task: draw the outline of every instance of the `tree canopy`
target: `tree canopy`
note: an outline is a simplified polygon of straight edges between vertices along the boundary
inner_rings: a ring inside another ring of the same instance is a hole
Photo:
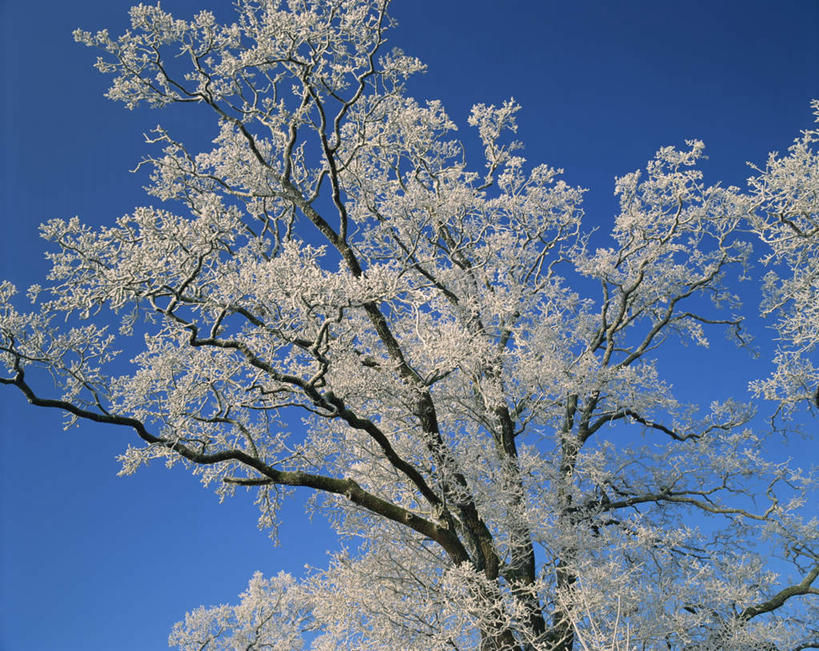
[[[819,321],[819,129],[805,130],[788,151],[755,168],[746,188],[706,184],[700,168],[704,144],[661,148],[643,169],[616,179],[619,212],[603,238],[584,222],[583,190],[566,182],[557,168],[527,163],[515,139],[517,102],[475,106],[467,120],[483,158],[475,163],[441,103],[410,98],[405,84],[424,64],[384,42],[391,21],[386,0],[239,0],[236,22],[222,25],[206,10],[188,22],[150,5],[131,9],[132,29],[120,36],[77,30],[75,40],[103,50],[96,67],[114,78],[107,95],[129,107],[191,104],[209,108],[220,129],[209,151],[195,151],[159,126],[153,133],[149,191],[164,207],[140,207],[105,228],[57,218],[42,225],[52,267],[45,285],[28,288],[34,311],[20,310],[11,283],[0,284],[0,383],[21,391],[32,405],[62,409],[71,422],[88,420],[131,429],[135,443],[120,458],[126,475],[155,458],[184,465],[224,496],[243,486],[255,491],[262,526],[276,527],[278,506],[296,486],[315,490],[315,507],[357,543],[305,578],[254,576],[238,605],[195,609],[171,632],[171,643],[183,648],[574,649],[587,648],[794,649],[819,647],[819,544],[813,471],[768,458],[756,411],[771,408],[775,428],[817,402]],[[707,347],[714,331],[748,347],[737,282],[759,282],[766,296],[761,310],[780,333],[771,377],[749,378],[752,401],[718,395],[710,404],[690,405],[675,397],[665,352],[679,341]],[[117,352],[138,347],[128,362]]]

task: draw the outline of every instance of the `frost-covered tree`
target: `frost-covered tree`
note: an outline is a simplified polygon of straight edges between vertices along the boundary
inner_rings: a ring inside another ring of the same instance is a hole
[[[749,185],[761,206],[752,216],[752,223],[759,236],[771,248],[762,261],[785,271],[771,270],[765,279],[766,301],[762,312],[777,319],[777,328],[781,336],[781,347],[775,355],[777,370],[767,381],[754,383],[757,393],[780,403],[788,415],[796,404],[808,398],[819,409],[819,369],[816,364],[816,351],[819,344],[819,153],[817,149],[819,130],[806,130],[792,145],[784,157],[772,152],[764,170],[757,169],[759,175],[749,179]],[[819,122],[819,100],[814,100],[813,107]]]
[[[124,474],[155,458],[181,462],[224,495],[241,485],[255,491],[263,525],[275,527],[277,507],[293,487],[310,487],[338,530],[363,541],[302,579],[254,577],[237,607],[199,608],[174,628],[170,642],[184,649],[226,648],[325,649],[795,649],[819,647],[819,545],[812,474],[766,458],[753,407],[730,399],[697,407],[675,399],[664,352],[678,340],[707,346],[710,330],[727,330],[741,345],[744,333],[734,286],[753,260],[748,231],[761,235],[764,261],[780,270],[768,280],[765,310],[777,319],[783,338],[776,374],[754,387],[789,410],[812,395],[816,384],[819,173],[815,131],[807,132],[784,157],[773,156],[745,190],[705,184],[697,167],[704,145],[660,149],[644,171],[624,175],[615,184],[620,206],[605,247],[592,246],[583,218],[581,189],[568,185],[552,167],[527,165],[514,141],[516,102],[474,107],[468,121],[482,144],[484,160],[472,165],[441,103],[408,98],[404,82],[424,65],[383,42],[390,21],[385,0],[238,0],[236,23],[221,25],[206,11],[187,22],[143,4],[131,10],[132,29],[121,36],[76,31],[76,40],[104,51],[96,66],[115,79],[107,95],[131,107],[194,104],[210,108],[219,128],[211,150],[197,152],[159,127],[151,139],[162,151],[143,162],[152,170],[149,190],[165,207],[141,207],[107,228],[91,229],[77,219],[48,221],[41,233],[54,244],[49,285],[29,289],[35,311],[19,311],[11,284],[0,284],[0,383],[19,389],[33,405],[62,409],[72,421],[89,420],[132,429],[138,444],[121,455]],[[116,348],[143,346],[129,363],[117,359]]]

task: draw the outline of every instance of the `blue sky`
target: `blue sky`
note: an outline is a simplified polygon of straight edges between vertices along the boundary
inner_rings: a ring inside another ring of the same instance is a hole
[[[762,162],[770,149],[785,149],[800,129],[811,126],[810,99],[819,96],[819,2],[803,1],[584,2],[396,0],[392,13],[401,21],[389,40],[429,64],[429,71],[410,85],[417,97],[442,99],[452,118],[464,128],[469,108],[474,102],[499,103],[513,95],[522,106],[518,134],[529,160],[564,167],[568,182],[590,188],[586,206],[590,223],[604,226],[613,214],[612,178],[642,166],[659,146],[696,138],[704,139],[710,157],[705,166],[708,180],[740,184],[748,174],[745,161]],[[154,466],[127,478],[118,478],[115,457],[131,439],[131,433],[87,424],[64,433],[59,414],[32,409],[12,390],[0,390],[0,647],[4,650],[137,650],[165,648],[170,626],[196,605],[233,601],[255,570],[300,572],[305,564],[322,565],[333,540],[324,524],[304,517],[298,497],[286,508],[277,548],[255,527],[256,511],[246,494],[223,504],[182,470]],[[71,30],[107,27],[117,34],[126,27],[128,3],[115,0],[26,3],[0,0],[2,34],[0,276],[22,288],[41,280],[47,270],[36,226],[47,218],[79,216],[90,224],[103,224],[150,200],[140,191],[145,179],[129,173],[146,150],[141,134],[159,122],[171,128],[209,137],[214,124],[146,110],[130,112],[102,97],[108,80],[90,68],[97,54],[72,42]],[[218,7],[224,16],[227,2],[168,0],[162,6],[188,18],[195,8]],[[703,374],[703,356],[694,354],[680,372],[682,377]]]

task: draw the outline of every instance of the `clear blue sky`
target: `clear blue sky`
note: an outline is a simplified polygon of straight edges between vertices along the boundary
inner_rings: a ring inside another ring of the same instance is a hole
[[[471,103],[498,103],[513,95],[523,107],[519,132],[529,160],[564,167],[569,182],[591,188],[586,206],[591,223],[603,225],[612,217],[612,178],[641,166],[659,146],[699,137],[707,143],[707,177],[740,184],[748,174],[744,161],[762,162],[770,149],[784,149],[798,132],[812,123],[808,100],[819,95],[819,4],[816,0],[640,2],[509,0],[396,0],[393,10],[400,22],[390,41],[427,62],[430,71],[413,82],[411,91],[420,97],[443,99],[452,118],[463,126]],[[159,464],[128,478],[117,478],[115,457],[132,438],[129,432],[85,425],[64,433],[59,415],[29,408],[19,395],[0,389],[0,648],[4,651],[165,649],[170,626],[196,605],[233,601],[254,571],[300,573],[305,563],[321,565],[333,540],[324,524],[304,518],[298,500],[286,510],[279,548],[255,528],[256,512],[246,495],[223,504],[180,468],[169,472]],[[124,30],[129,3],[113,0],[22,2],[0,0],[3,50],[0,63],[1,143],[0,275],[22,288],[41,280],[46,270],[36,228],[46,218],[78,215],[89,224],[103,224],[149,200],[140,191],[145,179],[128,173],[146,150],[141,134],[157,123],[209,135],[213,123],[195,124],[149,110],[130,112],[102,97],[108,80],[90,68],[97,54],[72,42],[73,28]],[[228,2],[168,0],[162,6],[188,18],[195,8],[225,7]],[[704,374],[696,356],[682,372]]]

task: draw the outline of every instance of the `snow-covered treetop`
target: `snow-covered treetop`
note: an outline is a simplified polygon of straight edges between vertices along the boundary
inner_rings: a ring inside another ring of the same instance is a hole
[[[517,102],[475,106],[466,121],[482,144],[483,160],[471,162],[442,103],[407,97],[404,82],[424,65],[396,49],[386,51],[387,3],[368,0],[238,0],[236,23],[221,25],[205,10],[187,22],[146,4],[131,9],[132,29],[119,37],[77,30],[75,39],[103,51],[96,68],[114,78],[107,96],[130,107],[196,104],[210,108],[219,127],[210,149],[196,152],[160,126],[153,132],[149,192],[162,207],[140,207],[106,227],[90,228],[77,219],[50,221],[42,226],[52,266],[47,283],[30,289],[34,312],[19,311],[11,284],[0,284],[0,383],[15,386],[35,405],[62,408],[72,421],[87,419],[134,429],[138,444],[121,455],[124,474],[155,458],[181,462],[224,495],[243,485],[256,491],[263,526],[275,527],[277,507],[291,486],[313,488],[337,529],[364,542],[304,579],[254,577],[239,606],[194,611],[171,634],[179,648],[455,649],[690,648],[803,648],[816,633],[817,526],[803,507],[816,482],[810,474],[766,459],[752,406],[723,396],[700,409],[676,399],[663,353],[676,339],[706,347],[716,329],[743,343],[742,311],[734,286],[753,260],[749,230],[762,238],[761,262],[772,265],[763,312],[775,320],[782,338],[772,378],[749,378],[757,392],[789,410],[813,398],[819,375],[814,361],[819,331],[819,172],[816,131],[807,131],[784,156],[774,154],[745,189],[706,184],[698,167],[704,144],[661,148],[645,168],[616,179],[619,207],[606,248],[591,248],[582,206],[583,190],[564,181],[558,168],[528,164],[515,140]],[[59,393],[40,388],[38,368],[48,370]],[[142,343],[129,362],[117,359],[117,348],[133,349],[136,334]],[[786,569],[767,563],[773,550],[786,558]],[[701,527],[690,513],[715,516]]]

